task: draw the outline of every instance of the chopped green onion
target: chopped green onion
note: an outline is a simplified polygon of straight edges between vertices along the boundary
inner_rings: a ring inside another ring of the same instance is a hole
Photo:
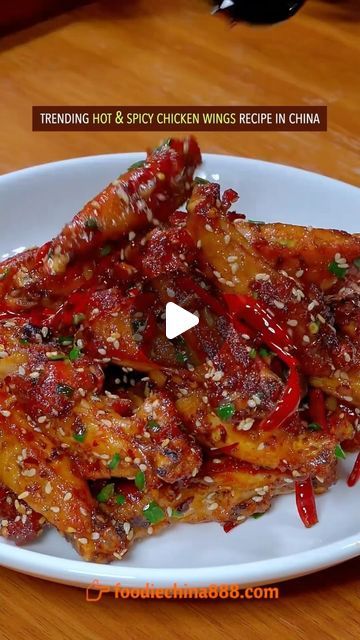
[[[19,342],[21,343],[19,344],[27,344],[29,343],[29,339],[25,338],[20,338]]]
[[[197,176],[197,177],[194,178],[194,182],[198,184],[209,184],[209,182],[208,180]]]
[[[281,239],[283,240],[279,240],[277,244],[282,247],[285,248],[291,248],[295,246],[295,240],[291,239]]]
[[[171,517],[173,517],[178,518],[183,516],[184,514],[180,511],[176,509],[172,509],[171,513]]]
[[[268,348],[262,347],[259,350],[259,354],[260,356],[265,358],[271,356],[272,354],[272,352],[267,349]]]
[[[82,354],[80,349],[76,347],[73,347],[69,353],[69,358],[72,362],[77,360]]]
[[[105,485],[97,495],[97,498],[98,502],[105,503],[114,495],[114,490],[115,486],[113,482],[109,484]]]
[[[74,433],[73,436],[73,438],[78,442],[82,443],[85,441],[86,435],[86,429],[85,429],[78,433]]]
[[[255,359],[257,354],[257,352],[255,348],[252,348],[249,353],[249,357],[253,359]]]
[[[322,426],[315,422],[311,422],[313,423],[309,423],[307,428],[311,431],[320,431],[322,430]]]
[[[347,268],[345,268],[340,265],[339,265],[335,260],[330,263],[329,262],[328,268],[329,272],[339,278],[344,278],[347,272]]]
[[[136,473],[135,480],[135,486],[141,491],[144,489],[145,485],[145,476],[144,472],[140,471]]]
[[[161,428],[158,422],[154,420],[149,420],[147,424],[148,429],[149,429],[155,432],[159,431]]]
[[[88,218],[85,222],[85,227],[89,229],[96,230],[98,230],[99,229],[97,221],[93,218]]]
[[[58,342],[62,345],[67,346],[71,345],[73,340],[72,337],[73,336],[62,336],[58,338]]]
[[[125,503],[126,499],[124,495],[122,494],[118,494],[115,499],[116,504],[121,505],[123,505]]]
[[[176,352],[176,361],[180,363],[181,364],[185,364],[189,359],[188,355],[186,353],[180,352]]]
[[[66,397],[70,397],[73,395],[74,391],[74,390],[72,387],[62,383],[58,383],[56,388],[57,393],[68,396]]]
[[[85,315],[82,313],[75,313],[73,317],[73,324],[76,326],[82,323],[85,318]]]
[[[233,403],[227,403],[221,405],[216,409],[216,413],[220,419],[225,420],[225,421],[231,419],[235,412],[236,411],[235,406]]]
[[[335,448],[335,456],[339,459],[346,459],[346,455],[342,448],[340,444],[337,444]]]
[[[120,457],[119,453],[115,453],[111,460],[109,461],[107,465],[110,470],[114,470],[118,465],[120,461],[121,457]]]
[[[164,519],[165,515],[163,510],[154,500],[142,511],[147,521],[151,524],[156,524]]]
[[[112,249],[111,245],[104,245],[100,250],[100,256],[104,257],[109,255],[110,254]]]
[[[134,163],[128,167],[128,171],[138,168],[140,168],[144,166],[145,162],[145,160],[141,160]]]
[[[264,513],[255,513],[251,516],[255,519],[257,519],[263,516],[264,515],[266,514]]]

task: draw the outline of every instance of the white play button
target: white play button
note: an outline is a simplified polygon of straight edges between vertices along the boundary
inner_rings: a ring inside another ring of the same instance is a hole
[[[199,318],[194,314],[186,310],[174,303],[170,302],[166,304],[166,337],[169,339],[173,339],[182,334],[186,331],[196,326],[199,322]]]

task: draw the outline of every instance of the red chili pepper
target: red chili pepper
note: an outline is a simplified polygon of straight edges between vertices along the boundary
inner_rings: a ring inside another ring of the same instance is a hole
[[[282,397],[272,412],[260,423],[260,427],[264,430],[272,430],[279,427],[292,415],[297,411],[301,396],[301,384],[299,372],[296,366],[291,366],[286,386]]]
[[[223,529],[225,533],[227,533],[231,531],[233,529],[239,525],[239,522],[235,523],[228,521],[223,525]]]
[[[313,388],[309,390],[309,410],[310,416],[312,421],[320,425],[320,426],[324,431],[328,430],[327,420],[326,415],[326,410],[324,396],[323,392],[319,389]]]
[[[291,347],[290,339],[285,329],[278,324],[267,310],[256,300],[249,296],[234,294],[225,294],[224,297],[229,309],[233,313],[238,314],[254,329],[260,332],[266,345],[268,346],[288,364],[293,365],[294,359],[285,349]]]
[[[227,315],[225,308],[223,303],[212,296],[209,292],[204,289],[190,278],[186,277],[181,277],[178,281],[179,285],[186,291],[187,290],[191,291],[197,295],[202,302],[216,313],[220,317]],[[236,320],[235,318],[231,318],[231,322],[236,329],[241,333],[249,333],[249,329],[244,325]]]
[[[225,294],[225,299],[231,313],[240,314],[251,326],[261,333],[264,343],[269,347],[283,360],[290,370],[288,379],[283,396],[273,411],[260,425],[263,430],[271,430],[281,426],[287,419],[297,411],[301,397],[301,382],[299,373],[297,360],[285,350],[291,346],[289,337],[287,333],[272,317],[267,310],[262,307],[259,302],[248,296],[232,294]]]
[[[52,242],[50,241],[38,248],[35,258],[35,263],[36,265],[40,264],[48,253],[50,248],[51,248]]]
[[[185,291],[189,291],[195,293],[204,304],[210,308],[218,315],[223,316],[224,314],[224,308],[222,304],[208,292],[190,278],[185,276],[179,278],[178,281],[179,286]]]
[[[296,502],[297,508],[302,521],[307,528],[311,527],[318,522],[318,518],[316,508],[314,492],[311,478],[306,479],[308,480],[295,482]]]
[[[352,471],[348,479],[347,483],[349,487],[353,486],[359,481],[360,477],[360,453],[359,453],[356,460]]]

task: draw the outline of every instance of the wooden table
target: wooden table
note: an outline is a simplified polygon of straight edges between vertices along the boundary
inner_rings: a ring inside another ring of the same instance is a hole
[[[329,129],[327,133],[203,133],[198,136],[205,151],[232,153],[299,166],[356,184],[360,184],[360,125],[358,114],[360,99],[358,35],[360,16],[358,0],[329,1],[311,0],[296,19],[272,28],[230,27],[223,19],[210,17],[206,0],[125,0],[117,3],[93,4],[2,40],[0,59],[0,172],[73,156],[142,149],[157,142],[158,134],[64,133],[31,133],[31,105],[36,104],[61,104],[256,105],[327,104],[329,108]],[[348,640],[359,637],[359,586],[360,558],[336,568],[281,585],[281,600],[257,602],[163,602],[115,601],[110,595],[97,605],[86,604],[84,594],[78,589],[42,582],[1,569],[0,580],[2,637],[12,639],[39,638],[89,640],[101,638],[184,638],[255,639],[262,638]]]

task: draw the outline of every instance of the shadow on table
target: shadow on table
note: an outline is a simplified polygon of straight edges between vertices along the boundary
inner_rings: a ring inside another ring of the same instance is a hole
[[[120,20],[131,20],[153,14],[155,10],[160,15],[169,14],[174,15],[174,22],[179,12],[183,10],[191,14],[194,10],[198,16],[199,7],[203,4],[204,8],[204,17],[208,14],[211,4],[210,0],[181,0],[173,1],[163,0],[152,5],[145,0],[99,0],[78,8],[48,19],[13,33],[0,37],[0,52],[22,44],[33,39],[39,38],[53,31],[64,28],[69,24],[83,21]],[[360,21],[360,0],[307,0],[304,10],[309,14],[330,21],[338,21],[349,22]]]

